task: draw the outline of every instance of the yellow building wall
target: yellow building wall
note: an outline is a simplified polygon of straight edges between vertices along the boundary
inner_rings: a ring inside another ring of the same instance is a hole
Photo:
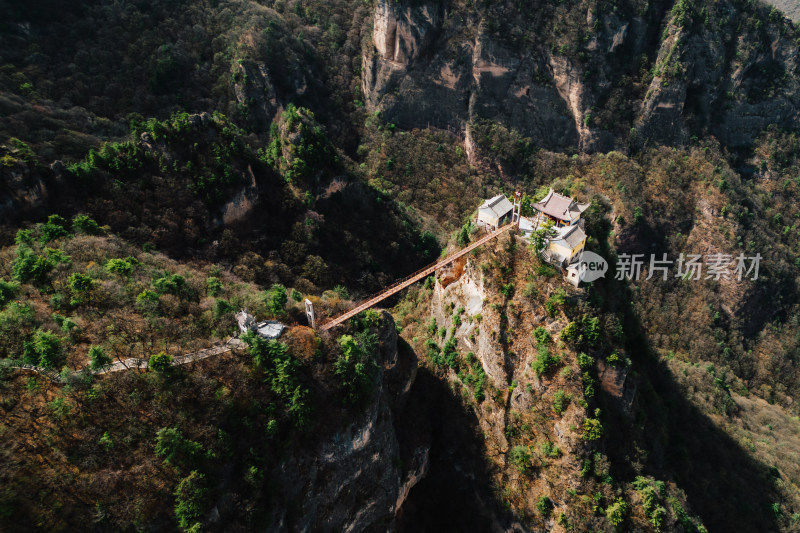
[[[565,246],[554,244],[556,243],[551,242],[549,246],[549,250],[553,253],[558,255],[561,257],[567,258],[567,262],[572,262],[573,259],[582,251],[585,246],[585,238],[576,248],[572,250]]]

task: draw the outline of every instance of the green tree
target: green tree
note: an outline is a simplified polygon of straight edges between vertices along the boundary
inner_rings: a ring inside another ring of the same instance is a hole
[[[99,346],[91,346],[89,349],[88,354],[90,361],[90,368],[94,370],[98,370],[102,368],[111,364],[112,360],[106,353],[103,347]]]
[[[540,376],[548,372],[552,368],[560,363],[561,361],[559,357],[550,353],[550,352],[546,345],[540,344],[538,348],[537,357],[531,364],[532,369]]]
[[[562,414],[568,405],[571,399],[571,395],[567,394],[562,390],[558,390],[554,395],[553,405],[553,409],[558,415]]]
[[[509,454],[509,460],[522,474],[527,473],[531,465],[531,454],[528,446],[518,445],[513,447]]]
[[[375,357],[377,353],[377,337],[373,334],[363,332],[354,337],[350,335],[342,335],[338,340],[342,352],[334,364],[334,373],[339,379],[344,396],[345,403],[353,405],[359,404],[368,398],[374,387],[377,368]]]
[[[114,443],[109,433],[106,430],[99,440],[99,444],[107,451],[114,447]]]
[[[136,306],[143,314],[150,315],[155,315],[158,310],[160,299],[158,294],[149,290],[144,290],[136,296]]]
[[[583,427],[582,439],[589,441],[598,440],[602,438],[604,431],[602,424],[598,419],[590,418],[584,418]]]
[[[63,346],[62,339],[58,336],[48,331],[37,330],[33,338],[32,347],[35,353],[38,357],[38,365],[45,368],[59,368],[65,363],[65,356],[63,352]]]
[[[606,508],[606,515],[610,523],[616,527],[619,527],[623,522],[628,510],[628,506],[622,498],[617,498],[617,500]]]
[[[101,233],[100,227],[97,222],[86,215],[82,214],[78,214],[73,217],[72,222],[72,228],[74,232],[90,235],[97,235]]]
[[[15,244],[20,245],[32,245],[34,241],[32,231],[29,229],[19,229],[15,236]]]
[[[156,279],[153,283],[156,290],[159,294],[170,294],[179,297],[184,298],[189,296],[189,288],[184,277],[177,274],[166,274],[160,278]]]
[[[554,317],[557,311],[557,310],[563,307],[566,302],[566,297],[567,295],[564,289],[558,288],[550,297],[545,303],[545,306],[549,315]]]
[[[92,277],[76,272],[71,274],[68,280],[72,296],[70,302],[71,305],[79,305],[85,302],[94,287],[95,282]]]
[[[129,260],[118,258],[114,258],[107,261],[104,267],[107,272],[124,277],[129,277],[133,272],[134,266]]]
[[[207,490],[205,486],[205,476],[194,469],[189,475],[181,480],[177,486],[174,494],[176,499],[174,512],[180,528],[184,531],[199,532],[202,526],[200,520],[204,512],[204,506]]]
[[[9,301],[15,297],[18,291],[19,287],[19,283],[13,282],[7,282],[0,279],[0,307],[5,306]]]
[[[542,495],[538,500],[536,506],[538,511],[544,516],[549,516],[554,508],[554,505],[552,501],[548,496]]]
[[[179,429],[174,427],[168,428],[162,428],[157,432],[154,451],[156,455],[164,457],[164,462],[180,468],[190,469],[196,467],[204,457],[204,451],[203,446],[199,443],[185,438]]]
[[[151,356],[148,363],[148,368],[149,368],[162,375],[168,373],[171,369],[173,360],[172,356],[163,352]]]
[[[542,226],[535,230],[533,232],[531,236],[531,246],[534,252],[538,254],[544,249],[549,239],[555,235],[555,231],[552,229],[553,221],[548,219]]]
[[[536,340],[538,345],[546,345],[552,343],[552,337],[548,330],[541,326],[534,329],[533,335]]]
[[[221,280],[218,277],[212,276],[207,278],[206,283],[207,288],[207,292],[209,296],[216,296],[220,294],[223,289],[223,285]]]
[[[47,222],[40,225],[40,242],[44,244],[61,237],[69,236],[70,234],[67,221],[61,215],[49,215]]]
[[[280,284],[274,284],[268,292],[267,294],[266,301],[268,309],[273,315],[278,316],[283,315],[288,299],[286,288]]]
[[[464,224],[461,228],[458,235],[457,239],[457,243],[460,247],[464,247],[468,245],[470,241],[470,236],[473,229],[473,225],[471,221]]]
[[[55,260],[47,255],[37,255],[31,248],[26,245],[19,245],[17,249],[17,256],[12,265],[12,277],[19,282],[25,282],[32,281],[37,283],[41,283],[45,281],[47,275],[54,269],[57,264]]]

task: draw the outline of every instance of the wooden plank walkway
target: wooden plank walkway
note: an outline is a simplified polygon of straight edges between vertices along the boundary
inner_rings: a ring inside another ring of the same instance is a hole
[[[237,337],[233,337],[224,343],[218,342],[210,348],[193,353],[175,356],[172,361],[172,366],[178,366],[197,361],[213,356],[229,352],[235,349],[242,349],[247,345]],[[128,358],[95,370],[87,367],[74,373],[78,375],[83,374],[99,375],[133,369],[148,369],[148,359]],[[61,375],[54,370],[8,360],[1,360],[0,365],[13,369],[33,371],[48,378],[55,383],[62,383]]]
[[[418,271],[397,281],[380,292],[368,298],[352,309],[348,311],[330,319],[320,326],[321,331],[327,331],[352,317],[405,288],[465,255],[483,244],[516,226],[510,223],[483,237],[465,248]]]

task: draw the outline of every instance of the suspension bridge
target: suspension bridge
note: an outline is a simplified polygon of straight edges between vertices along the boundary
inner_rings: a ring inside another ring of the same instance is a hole
[[[449,264],[487,242],[516,226],[516,223],[510,223],[482,237],[470,245],[411,274],[395,282],[378,293],[369,297],[353,308],[324,322],[319,329],[323,331],[327,331],[385,299],[391,296]]]

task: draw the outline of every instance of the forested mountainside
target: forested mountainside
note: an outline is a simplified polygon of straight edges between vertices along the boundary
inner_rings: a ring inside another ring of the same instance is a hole
[[[800,206],[800,30],[792,4],[751,0],[477,1],[156,0],[0,1],[0,332],[0,529],[11,531],[491,530],[616,531],[800,531]],[[471,220],[482,199],[521,190],[525,207],[551,189],[592,205],[584,215],[588,248],[610,261],[607,277],[574,289],[519,236],[503,235],[432,277],[327,333],[308,328],[302,300],[313,301],[319,322],[479,236]],[[614,278],[615,264],[624,254],[761,256],[758,279]],[[170,364],[239,333],[234,314],[245,308],[259,319],[278,319],[289,327],[277,341],[246,334],[232,351],[186,364]],[[149,367],[102,373],[109,363],[149,359]]]

